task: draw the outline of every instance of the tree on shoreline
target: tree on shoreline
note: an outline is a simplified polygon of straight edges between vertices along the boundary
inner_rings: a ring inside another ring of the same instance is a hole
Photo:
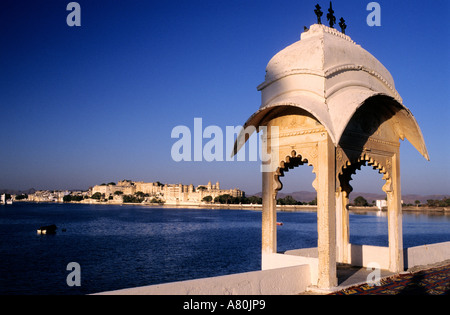
[[[85,198],[82,196],[76,195],[72,195],[68,194],[70,195],[65,195],[63,198],[63,202],[70,202],[74,201],[78,202],[83,200]]]
[[[144,197],[143,197],[139,195],[123,195],[123,203],[142,203],[144,201]]]
[[[28,195],[26,194],[22,194],[17,196],[16,195],[15,200],[21,200],[28,199]]]
[[[243,197],[234,197],[228,194],[223,194],[225,195],[221,195],[214,198],[214,203],[223,204],[262,204],[262,198],[257,196]]]
[[[289,196],[285,196],[287,197],[277,199],[277,204],[280,205],[301,205],[304,203],[300,202],[299,202],[292,197],[293,196],[287,195]]]
[[[201,200],[204,202],[210,203],[213,199],[212,196],[206,196]]]
[[[99,192],[97,192],[91,196],[91,200],[92,199],[100,200],[102,198],[102,194]]]
[[[450,207],[450,198],[446,197],[441,200],[435,200],[431,199],[427,200],[427,206],[432,207]]]
[[[369,206],[368,202],[367,201],[364,197],[360,196],[359,196],[354,199],[354,204],[355,206],[359,206],[364,207]]]

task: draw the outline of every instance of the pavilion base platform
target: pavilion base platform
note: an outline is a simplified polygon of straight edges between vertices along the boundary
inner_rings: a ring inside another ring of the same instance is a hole
[[[342,290],[357,285],[371,281],[376,273],[380,280],[403,272],[389,271],[389,248],[387,247],[364,245],[348,244],[348,262],[337,262],[337,286],[323,289],[317,287],[318,281],[318,248],[309,248],[284,251],[284,253],[268,254],[263,254],[262,259],[262,269],[267,270],[306,264],[309,265],[310,278],[311,283],[307,291],[319,294],[324,294]],[[411,269],[417,266],[430,265],[438,263],[450,259],[450,242],[439,243],[407,248],[403,250],[403,254],[405,270]]]

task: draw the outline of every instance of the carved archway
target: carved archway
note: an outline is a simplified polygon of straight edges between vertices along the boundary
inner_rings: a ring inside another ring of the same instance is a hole
[[[284,177],[284,173],[289,171],[289,170],[302,165],[306,164],[313,167],[312,171],[315,175],[314,165],[308,161],[308,159],[303,157],[301,154],[297,154],[296,150],[292,150],[290,155],[286,156],[279,164],[280,165],[275,172],[275,181],[276,185],[275,190],[277,192],[283,189],[283,183],[281,182],[280,177]],[[316,178],[311,185],[315,188]]]
[[[395,147],[390,151],[380,152],[372,152],[372,149],[367,148],[358,156],[356,152],[349,154],[349,150],[346,151],[339,146],[336,150],[336,203],[337,209],[336,213],[337,231],[337,260],[342,263],[351,263],[351,256],[349,247],[350,243],[350,235],[349,212],[348,206],[350,193],[352,192],[353,188],[350,183],[354,174],[364,166],[369,166],[383,175],[382,178],[385,182],[382,189],[387,195],[390,200],[394,200],[392,174],[393,159],[395,156]],[[351,155],[348,158],[347,154]]]
[[[392,191],[392,183],[391,179],[392,165],[392,154],[386,152],[384,156],[373,154],[370,152],[364,152],[357,158],[353,160],[348,159],[342,160],[343,152],[342,148],[337,148],[336,160],[337,164],[336,171],[337,186],[337,191],[347,192],[347,197],[353,191],[353,187],[349,184],[352,179],[352,175],[356,174],[357,170],[361,170],[361,166],[369,166],[378,171],[378,173],[383,175],[382,179],[386,182],[381,189],[387,193]]]

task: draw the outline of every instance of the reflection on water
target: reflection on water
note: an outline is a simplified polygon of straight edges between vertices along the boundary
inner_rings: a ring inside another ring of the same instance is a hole
[[[193,209],[162,209],[130,206],[57,204],[17,204],[0,208],[0,294],[83,294],[153,284],[250,271],[260,269],[261,233],[261,212],[255,211]],[[317,218],[315,212],[287,213],[278,213],[278,220],[285,224],[278,228],[278,251],[317,246]],[[408,247],[450,240],[450,216],[414,214],[403,215],[404,245]],[[350,214],[350,235],[352,243],[387,246],[387,217],[373,212],[366,214]],[[70,287],[66,286],[67,264],[73,261],[81,265],[81,287]],[[37,235],[36,230],[40,225],[56,224],[59,229],[56,235]]]

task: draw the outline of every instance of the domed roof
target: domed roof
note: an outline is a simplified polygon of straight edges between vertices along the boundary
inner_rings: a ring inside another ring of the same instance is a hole
[[[356,71],[360,70],[365,71],[383,82],[396,98],[400,98],[398,94],[395,90],[394,80],[388,70],[373,56],[359,45],[358,45],[348,36],[332,28],[323,25],[315,24],[306,32],[302,33],[301,40],[287,47],[275,55],[269,62],[266,69],[266,75],[265,82],[257,88],[261,90],[274,82],[286,76],[305,73],[309,73],[319,75],[327,78],[344,71]]]
[[[307,31],[301,34],[301,40],[287,47],[275,55],[269,62],[266,68],[265,81],[257,87],[262,93],[262,102],[259,110],[248,119],[245,126],[259,126],[272,110],[281,106],[295,106],[307,111],[313,115],[327,130],[333,142],[337,146],[348,124],[358,108],[362,106],[366,100],[376,96],[388,97],[395,101],[402,110],[398,111],[399,131],[400,139],[406,137],[427,160],[428,155],[421,131],[413,115],[403,104],[402,98],[396,90],[393,78],[387,69],[372,55],[355,42],[348,36],[332,28],[323,25],[315,24]],[[236,153],[245,142],[244,138],[239,138],[235,147]]]

